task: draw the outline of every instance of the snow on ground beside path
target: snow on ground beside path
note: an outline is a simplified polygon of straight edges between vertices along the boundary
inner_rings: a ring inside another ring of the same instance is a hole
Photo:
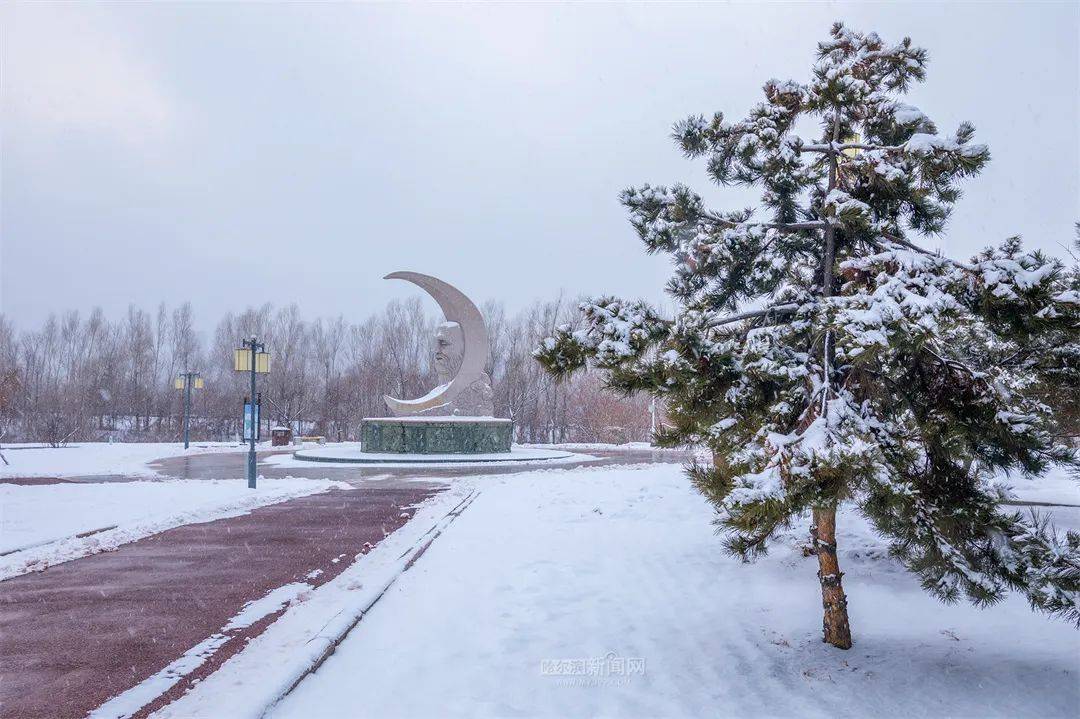
[[[1030,479],[1019,476],[1006,477],[1004,481],[1012,487],[1012,493],[1016,498],[1024,501],[1065,504],[1080,506],[1080,480],[1066,468],[1060,465],[1055,465],[1049,469],[1045,475],[1036,479]]]
[[[798,551],[807,526],[794,527],[755,567],[725,555],[710,524],[713,513],[674,464],[633,467],[554,470],[474,481],[481,494],[364,617],[331,658],[273,710],[273,719],[369,716],[849,716],[1010,716],[1070,717],[1080,715],[1080,634],[1066,623],[1033,614],[1017,596],[985,611],[963,604],[946,606],[924,594],[915,579],[892,561],[864,521],[849,511],[841,514],[839,539],[856,645],[845,653],[820,641],[821,608],[815,561]],[[224,688],[235,678],[225,666],[216,677]]]
[[[246,451],[246,447],[233,443],[199,442],[185,451],[181,443],[81,443],[55,448],[38,445],[4,445],[0,449],[9,464],[0,463],[0,477],[60,477],[102,475],[124,475],[157,476],[157,473],[147,467],[147,463],[164,457]]]
[[[256,490],[249,489],[245,480],[191,480],[100,483],[68,483],[26,486],[0,484],[0,553],[13,552],[0,557],[0,579],[43,569],[54,564],[103,551],[185,524],[204,522],[247,513],[255,508],[335,488],[351,489],[343,482],[289,478],[285,479],[260,479]],[[108,527],[116,527],[83,538],[76,535]]]

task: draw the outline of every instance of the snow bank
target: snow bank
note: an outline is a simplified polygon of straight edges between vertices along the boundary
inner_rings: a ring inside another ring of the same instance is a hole
[[[112,550],[119,546],[174,527],[244,514],[255,508],[336,488],[349,489],[349,485],[340,482],[289,478],[285,479],[260,479],[256,490],[249,489],[245,480],[192,480],[97,483],[68,483],[27,486],[0,484],[0,555],[0,579],[43,569],[51,565],[99,552]]]
[[[124,475],[159,476],[146,466],[148,462],[167,457],[214,453],[247,451],[247,447],[231,443],[206,443],[193,444],[188,450],[184,450],[181,443],[83,443],[54,448],[37,445],[5,445],[0,449],[9,464],[0,463],[0,477],[59,477],[101,475]]]

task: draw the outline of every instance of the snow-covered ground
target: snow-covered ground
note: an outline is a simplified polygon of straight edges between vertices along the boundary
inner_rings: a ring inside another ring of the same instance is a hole
[[[1037,479],[1025,478],[1021,476],[1005,477],[1004,481],[1012,488],[1012,492],[1018,500],[1028,502],[1075,505],[1080,506],[1080,478],[1071,474],[1065,467],[1058,465],[1053,467],[1043,476]]]
[[[147,467],[147,463],[157,459],[174,456],[246,451],[247,447],[236,443],[200,442],[184,450],[182,443],[81,443],[55,448],[39,445],[5,445],[0,449],[9,464],[0,463],[0,477],[59,477],[101,475],[123,475],[156,476],[155,472]]]
[[[331,480],[291,479],[260,479],[257,491],[249,489],[245,480],[194,480],[118,482],[89,484],[73,483],[24,486],[0,483],[0,555],[0,579],[46,568],[50,565],[107,550],[177,526],[244,514],[255,508],[327,490],[333,487],[348,489],[349,485]],[[75,535],[106,529],[81,538]]]
[[[839,539],[856,645],[845,653],[820,642],[821,609],[815,559],[801,556],[807,527],[793,527],[761,562],[750,566],[724,554],[711,526],[712,512],[675,464],[628,467],[553,469],[503,477],[471,478],[455,482],[455,492],[477,489],[476,498],[364,616],[328,661],[272,710],[275,719],[369,716],[1008,716],[1071,717],[1080,714],[1080,634],[1068,624],[1033,614],[1019,597],[983,611],[964,604],[945,606],[924,594],[916,580],[886,556],[883,544],[854,512],[841,514]],[[296,627],[326,621],[314,608],[332,601],[349,601],[345,588],[326,584],[185,697],[164,710],[161,716],[208,717],[227,706],[230,716],[259,716],[266,700],[285,690],[296,672],[281,669],[306,648]],[[351,614],[359,616],[373,596],[364,563],[375,561],[374,551],[338,579],[358,590]],[[258,670],[281,672],[278,686]]]

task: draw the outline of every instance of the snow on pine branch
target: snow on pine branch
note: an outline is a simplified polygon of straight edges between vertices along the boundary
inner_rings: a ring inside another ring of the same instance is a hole
[[[584,302],[579,306],[583,327],[573,331],[567,326],[559,327],[553,336],[545,338],[533,354],[548,370],[558,375],[567,374],[583,367],[591,359],[598,367],[609,368],[615,367],[640,356],[667,333],[667,323],[644,302],[625,302],[612,298],[602,298],[594,301]]]

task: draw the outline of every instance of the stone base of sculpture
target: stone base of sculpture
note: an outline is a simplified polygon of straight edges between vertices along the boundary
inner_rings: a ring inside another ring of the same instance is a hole
[[[361,420],[361,448],[363,453],[424,454],[493,454],[511,452],[512,420],[486,417],[431,416],[413,416],[409,417],[373,418]]]

